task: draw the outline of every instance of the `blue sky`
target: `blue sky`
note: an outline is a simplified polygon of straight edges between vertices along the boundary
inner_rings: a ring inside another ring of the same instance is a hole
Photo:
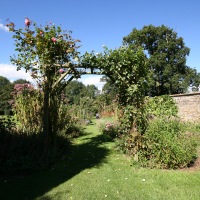
[[[14,41],[12,38],[12,34],[6,31],[4,26],[8,18],[15,23],[18,28],[23,27],[24,25],[24,18],[26,17],[40,24],[44,25],[50,21],[57,25],[61,25],[63,29],[74,31],[72,35],[75,39],[80,39],[82,47],[80,49],[81,53],[94,50],[98,52],[102,51],[102,45],[105,45],[109,48],[113,49],[119,47],[122,43],[123,37],[129,34],[133,28],[142,29],[143,26],[152,24],[153,25],[158,26],[163,24],[173,29],[177,32],[179,37],[183,37],[186,46],[190,48],[190,54],[187,58],[187,65],[200,71],[200,52],[199,48],[200,44],[200,10],[200,0],[194,0],[187,1],[177,0],[170,0],[166,1],[156,0],[136,0],[138,1],[130,0],[56,0],[58,1],[40,0],[29,1],[21,0],[11,0],[7,1],[2,1],[0,5],[0,76],[4,76],[11,80],[15,80],[17,78],[29,78],[29,76],[23,72],[16,72],[16,68],[10,64],[10,56],[15,54],[14,47]],[[103,83],[99,83],[99,76],[86,76],[82,78],[83,84],[96,84],[100,89]]]

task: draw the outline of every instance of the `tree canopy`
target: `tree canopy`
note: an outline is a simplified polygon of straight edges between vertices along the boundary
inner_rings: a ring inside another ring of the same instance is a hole
[[[123,38],[123,43],[133,48],[141,46],[144,50],[148,59],[148,64],[150,71],[149,89],[148,93],[153,96],[158,95],[178,93],[184,92],[191,85],[197,85],[195,77],[194,79],[196,71],[191,69],[186,66],[186,57],[189,55],[190,49],[186,46],[182,37],[178,37],[177,33],[172,29],[163,25],[161,26],[156,26],[151,25],[147,26],[144,26],[141,30],[133,29],[131,33],[127,36]]]

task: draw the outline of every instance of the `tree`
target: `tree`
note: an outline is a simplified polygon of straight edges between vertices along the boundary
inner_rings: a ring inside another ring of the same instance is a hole
[[[65,89],[65,95],[68,100],[70,104],[74,104],[79,105],[80,103],[81,98],[86,97],[88,97],[92,99],[95,99],[95,97],[98,92],[98,88],[94,85],[89,85],[85,86],[82,82],[77,81],[73,81],[69,83]]]
[[[176,32],[172,29],[163,25],[158,27],[151,25],[147,26],[144,26],[142,30],[137,30],[135,27],[129,35],[123,38],[123,43],[133,48],[136,46],[142,46],[147,56],[148,60],[148,65],[150,70],[150,74],[149,89],[148,93],[153,96],[158,95],[178,93],[185,91],[191,83],[195,85],[194,78],[192,82],[190,77],[195,75],[190,68],[186,66],[186,58],[189,54],[189,48],[185,46],[184,42],[182,37],[178,37]]]
[[[109,77],[103,76],[101,79],[102,82],[106,82],[103,87],[102,90],[102,95],[105,96],[106,104],[107,105],[111,104],[113,100],[116,100],[116,97],[118,93],[118,91],[115,83],[113,83]]]
[[[52,23],[46,24],[46,26],[37,26],[37,24],[32,22],[26,18],[25,21],[25,28],[15,29],[15,25],[12,22],[7,25],[14,34],[16,49],[15,49],[18,53],[16,57],[11,57],[11,62],[17,66],[17,70],[24,68],[26,72],[30,72],[33,79],[36,81],[38,89],[41,93],[42,116],[42,125],[41,130],[44,135],[46,147],[48,147],[50,140],[54,143],[54,136],[57,132],[58,128],[58,114],[61,103],[61,95],[63,90],[66,86],[74,77],[78,78],[80,74],[76,69],[74,64],[73,64],[79,55],[77,43],[81,41],[77,40],[74,40],[71,35],[71,31],[63,31],[61,27],[53,25]]]
[[[98,94],[98,89],[95,85],[91,84],[93,85],[87,85],[86,87],[86,91],[85,96],[86,96],[92,99],[95,99]]]
[[[0,110],[5,112],[6,111],[10,110],[11,108],[10,103],[9,105],[9,101],[13,98],[12,97],[11,93],[13,89],[13,85],[6,77],[0,76]]]
[[[77,81],[73,81],[71,82],[66,86],[65,91],[65,93],[64,91],[66,97],[70,104],[77,104],[77,106],[80,102],[80,100],[83,96],[84,98],[86,87],[82,82]]]
[[[0,76],[0,100],[1,98],[0,105],[0,110],[7,114],[10,113],[12,100],[13,100],[12,93],[14,89],[14,85],[16,84],[29,83],[29,81],[27,81],[24,79],[18,79],[13,82],[12,84],[6,77]]]
[[[0,87],[2,88],[6,85],[10,84],[10,82],[6,77],[0,76]]]
[[[28,81],[25,79],[18,79],[14,81],[13,84],[22,84],[26,83],[30,84],[30,81]]]
[[[194,91],[199,91],[200,81],[200,73],[198,73],[196,69],[193,69],[189,67],[187,67],[187,72],[185,76],[183,84],[184,82],[185,86],[185,91],[183,92],[187,92],[189,88],[187,87],[188,85],[189,83],[189,85],[192,89]]]
[[[101,94],[99,94],[96,98],[96,102],[95,100],[98,110],[98,112],[102,115],[100,116],[107,115],[114,115],[112,114],[116,113],[117,107],[116,108],[117,96],[118,92],[117,87],[111,80],[110,78],[104,75],[100,80],[101,82],[105,82],[104,86],[103,86]]]
[[[71,114],[79,118],[80,119],[85,119],[90,120],[95,113],[96,109],[96,105],[95,101],[98,90],[98,88],[94,85],[89,85],[85,86],[82,82],[74,81],[73,81],[69,83],[65,89],[65,95],[71,108]]]

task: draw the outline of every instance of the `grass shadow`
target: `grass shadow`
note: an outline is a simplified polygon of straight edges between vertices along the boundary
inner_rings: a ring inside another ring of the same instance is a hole
[[[82,171],[86,169],[92,168],[92,167],[101,165],[102,163],[106,162],[106,157],[109,153],[109,150],[107,148],[100,146],[104,141],[102,140],[102,136],[98,135],[97,136],[88,138],[87,142],[76,145],[72,145],[69,152],[67,152],[69,155],[66,160],[62,161],[56,165],[51,169],[32,174],[28,176],[24,177],[19,177],[5,180],[1,180],[0,185],[1,189],[0,194],[1,199],[11,200],[15,199],[16,200],[21,199],[19,200],[27,199],[25,200],[35,199],[42,196],[53,188],[67,181]],[[48,200],[48,196],[41,199],[45,199]]]
[[[113,142],[114,139],[110,137],[111,136],[104,134],[100,134],[102,135],[99,135],[92,139],[91,144],[95,145],[99,145],[107,142]],[[90,139],[90,138],[89,134],[88,137],[85,137],[81,140],[84,141]]]

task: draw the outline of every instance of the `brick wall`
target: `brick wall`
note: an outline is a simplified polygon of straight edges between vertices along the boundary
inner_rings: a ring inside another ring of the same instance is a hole
[[[200,92],[195,92],[197,93],[179,94],[175,95],[171,95],[177,104],[179,110],[178,114],[181,119],[187,121],[199,121],[200,123]]]

